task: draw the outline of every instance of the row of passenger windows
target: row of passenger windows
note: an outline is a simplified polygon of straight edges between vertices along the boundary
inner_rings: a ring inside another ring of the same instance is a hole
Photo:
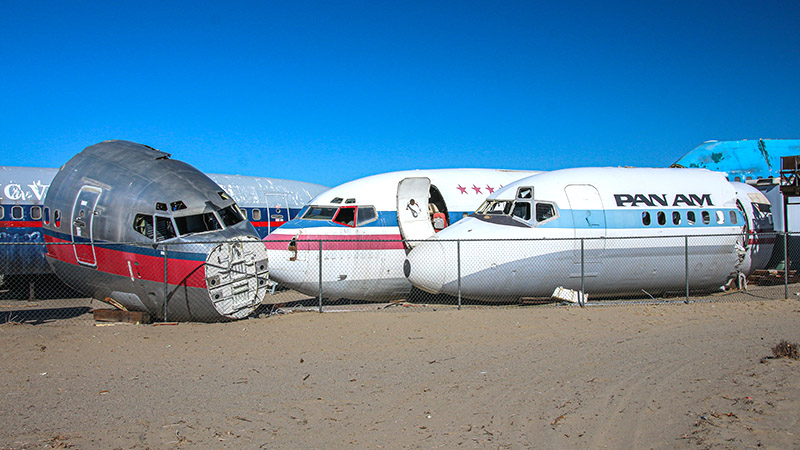
[[[24,210],[23,206],[19,205],[15,205],[11,207],[10,216],[11,220],[22,220],[24,217]],[[30,220],[40,220],[42,217],[42,208],[39,206],[32,206],[30,210]],[[5,216],[5,207],[0,207],[0,220],[3,220]]]
[[[679,211],[673,211],[671,214],[671,221],[673,225],[682,225],[684,222],[689,225],[695,225],[697,218],[695,211],[687,211],[683,213]],[[663,211],[659,211],[655,213],[657,225],[667,225],[667,213]],[[712,220],[710,211],[700,211],[700,219],[704,225],[710,224]],[[723,211],[717,209],[714,219],[716,224],[725,224],[725,215]],[[652,223],[651,213],[645,210],[642,214],[642,224],[649,227]],[[738,217],[735,211],[730,210],[729,213],[729,223],[735,225],[738,223]]]

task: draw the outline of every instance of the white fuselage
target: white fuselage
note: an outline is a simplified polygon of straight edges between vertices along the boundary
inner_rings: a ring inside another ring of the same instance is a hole
[[[269,255],[270,278],[282,285],[309,295],[319,295],[321,288],[323,297],[331,299],[346,298],[356,300],[389,300],[407,297],[412,287],[402,272],[407,249],[470,213],[483,202],[486,196],[506,185],[537,172],[484,169],[440,169],[393,172],[371,176],[343,184],[319,195],[304,208],[299,217],[285,224],[264,239]]]
[[[516,182],[493,194],[475,214],[422,243],[411,251],[405,262],[408,281],[426,292],[450,294],[483,301],[515,301],[528,297],[548,297],[559,287],[583,291],[591,295],[627,295],[645,292],[683,292],[688,278],[690,289],[716,289],[738,272],[753,269],[756,265],[748,261],[743,229],[746,220],[737,206],[737,190],[722,174],[704,170],[682,169],[579,168],[542,173]]]

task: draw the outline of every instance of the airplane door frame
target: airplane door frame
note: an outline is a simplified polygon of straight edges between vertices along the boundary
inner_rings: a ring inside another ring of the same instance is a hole
[[[398,183],[396,198],[397,220],[401,236],[405,242],[406,248],[413,248],[421,241],[436,234],[429,216],[428,204],[430,197],[431,180],[426,177],[410,177],[402,180]],[[408,243],[409,239],[414,241]]]
[[[268,235],[273,231],[272,222],[272,215],[270,212],[270,197],[277,197],[283,200],[283,205],[280,204],[280,201],[276,202],[277,207],[276,209],[284,208],[286,211],[286,219],[282,222],[287,222],[292,219],[288,204],[288,199],[287,194],[271,193],[266,193],[265,195],[267,214],[267,221]]]
[[[77,194],[73,205],[70,223],[73,248],[76,260],[79,264],[91,267],[97,267],[97,262],[93,238],[93,229],[94,217],[96,214],[96,206],[103,191],[100,187],[89,185],[83,185]],[[86,243],[76,243],[76,237],[83,239],[88,239],[90,252],[86,250]],[[81,230],[85,230],[88,236],[84,236]]]
[[[591,184],[570,184],[564,188],[570,207],[573,220],[575,242],[573,256],[580,263],[580,238],[599,238],[607,236],[607,225],[604,206],[599,191]],[[586,239],[584,243],[584,247],[586,262],[600,262],[605,251],[606,244],[605,239]],[[600,214],[595,213],[598,209]]]

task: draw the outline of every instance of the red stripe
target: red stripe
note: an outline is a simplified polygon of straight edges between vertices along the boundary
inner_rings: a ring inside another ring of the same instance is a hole
[[[94,246],[98,271],[130,278],[132,270],[134,278],[162,283],[164,279],[164,257],[138,254]],[[205,289],[207,287],[205,279],[204,262],[172,258],[168,258],[167,265],[167,280],[169,285],[178,285]],[[73,245],[49,245],[47,249],[48,256],[60,261],[78,266]],[[69,243],[45,234],[45,242],[50,243]],[[77,244],[86,247],[87,254],[92,254],[88,244]],[[128,265],[130,261],[130,270]]]
[[[255,227],[268,227],[277,228],[281,226],[287,222],[285,221],[251,221],[251,224]]]
[[[373,235],[306,235],[304,234],[299,236],[297,244],[298,250],[319,250],[319,241],[322,240],[322,250],[379,250],[402,249],[404,248],[401,235],[397,234]],[[289,244],[293,236],[289,235],[280,235],[272,234],[264,238],[265,247],[269,250],[287,250]]]
[[[42,221],[0,221],[0,228],[5,228],[26,227],[42,227]]]

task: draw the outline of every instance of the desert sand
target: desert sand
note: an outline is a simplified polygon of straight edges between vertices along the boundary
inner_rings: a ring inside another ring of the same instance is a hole
[[[800,297],[785,300],[779,299],[681,304],[594,306],[550,306],[454,309],[397,307],[371,312],[332,313],[300,312],[222,324],[132,325],[97,326],[88,318],[39,325],[7,324],[0,326],[0,343],[4,356],[0,362],[0,448],[164,449],[169,448],[491,448],[800,448],[800,360],[766,359],[779,341],[800,342]]]

